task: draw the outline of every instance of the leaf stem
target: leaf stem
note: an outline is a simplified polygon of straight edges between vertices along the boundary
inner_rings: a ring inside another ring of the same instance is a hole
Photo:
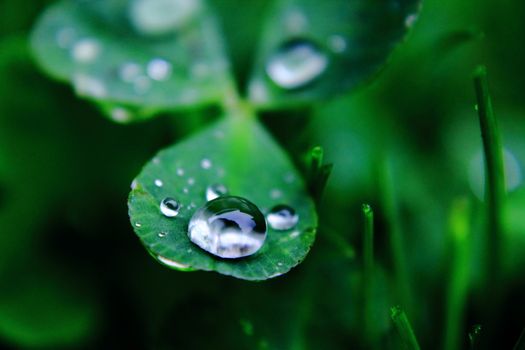
[[[371,206],[367,204],[362,204],[362,210],[364,221],[363,253],[363,273],[364,279],[363,283],[364,311],[364,328],[367,341],[371,342],[373,339],[373,332],[372,328],[373,324],[373,287],[374,265],[373,242],[374,224],[373,220],[374,216]]]
[[[462,328],[464,316],[464,310],[469,286],[470,256],[470,250],[471,240],[469,239],[470,227],[470,202],[465,198],[459,198],[453,203],[449,220],[449,224],[453,247],[452,254],[452,264],[450,274],[450,281],[448,285],[447,298],[444,344],[444,349],[449,350],[456,350],[460,348],[460,334],[465,334]]]
[[[486,68],[481,66],[476,69],[474,80],[474,85],[476,94],[479,118],[485,158],[486,170],[486,184],[485,195],[487,204],[488,216],[486,244],[487,252],[487,287],[493,288],[498,285],[499,281],[501,258],[501,245],[503,234],[503,209],[505,194],[505,181],[503,159],[503,151],[497,121],[494,114],[491,98],[489,93]]]
[[[420,347],[418,343],[415,335],[408,319],[405,313],[399,306],[391,307],[391,318],[400,337],[404,347],[407,350],[420,350]]]

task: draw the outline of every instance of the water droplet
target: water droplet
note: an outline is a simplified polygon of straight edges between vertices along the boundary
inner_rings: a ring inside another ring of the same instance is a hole
[[[172,69],[171,63],[163,59],[155,58],[150,61],[147,66],[147,73],[150,78],[154,80],[161,81],[167,80],[170,77]]]
[[[305,14],[300,10],[296,8],[292,8],[287,14],[285,23],[287,31],[291,33],[299,33],[303,31],[307,28],[308,24],[308,20]]]
[[[167,217],[174,217],[178,215],[180,209],[180,205],[175,199],[168,197],[164,199],[163,199],[160,204],[160,209],[162,214]]]
[[[154,182],[155,186],[160,187],[164,186],[163,185],[163,184],[162,180],[158,179],[157,178]]]
[[[480,200],[484,200],[485,190],[485,176],[484,155],[482,149],[475,154],[475,155],[470,162],[468,172],[469,183],[471,188],[474,193]],[[512,152],[511,152],[505,148],[503,150],[503,156],[505,175],[505,186],[507,191],[511,192],[521,185],[522,181],[522,173],[520,164]]]
[[[129,15],[132,23],[136,30],[146,35],[164,35],[172,32],[188,24],[197,14],[201,6],[200,1],[194,0],[134,0],[129,8]]]
[[[283,177],[285,183],[290,184],[294,182],[295,180],[295,175],[292,173],[288,173],[284,175],[284,179]]]
[[[278,262],[277,264],[278,266],[282,266],[284,264],[282,262]]]
[[[206,159],[202,159],[200,164],[203,169],[210,169],[212,166],[212,162],[208,159],[204,158]]]
[[[194,185],[195,183],[195,179],[191,177],[187,180],[188,185]]]
[[[120,79],[126,82],[130,83],[134,81],[137,77],[141,76],[142,72],[142,69],[140,65],[136,63],[132,62],[128,62],[121,65],[118,72]]]
[[[81,63],[88,63],[94,61],[98,56],[101,50],[100,44],[94,39],[88,38],[86,39],[82,39],[75,43],[72,49],[71,53],[74,60]]]
[[[228,189],[224,185],[220,184],[215,184],[208,186],[206,190],[206,200],[209,201],[213,200],[228,193]]]
[[[120,107],[116,107],[111,110],[110,114],[111,118],[112,119],[117,122],[123,123],[127,122],[131,120],[131,113],[127,110],[124,108]]]
[[[183,176],[184,174],[184,170],[182,168],[178,168],[176,171],[177,175],[179,176]]]
[[[189,189],[187,188],[183,188],[183,193],[188,194],[189,193]]]
[[[163,231],[158,233],[158,237],[162,238],[166,237],[168,233]]]
[[[239,258],[254,254],[261,248],[266,238],[267,229],[265,218],[256,205],[245,199],[240,197],[228,196],[222,196],[207,203],[195,212],[190,221],[188,229],[188,235],[191,241],[203,249],[213,254],[223,258]]]
[[[478,111],[479,109],[479,108],[478,104],[475,104],[474,107],[475,111]]]
[[[153,163],[157,165],[160,164],[160,159],[158,157],[154,157],[152,161]]]
[[[68,28],[63,28],[56,33],[56,39],[58,46],[65,49],[70,47],[73,43],[76,35],[75,30],[72,28],[66,27]]]
[[[180,270],[192,270],[192,268],[188,265],[180,263],[162,256],[158,255],[157,257],[158,261],[167,266]]]
[[[137,94],[143,94],[147,92],[150,89],[151,85],[151,81],[148,77],[144,76],[139,76],[133,80],[133,85],[134,89]]]
[[[286,205],[277,205],[268,213],[267,218],[268,223],[273,229],[278,230],[288,230],[296,226],[298,222],[299,218],[297,214],[294,209]]]
[[[134,179],[131,184],[131,189],[133,190],[137,188],[138,183],[136,179]]]
[[[135,226],[138,227],[142,227],[142,224],[138,223],[135,223]]]
[[[345,38],[341,35],[331,35],[328,41],[328,44],[331,50],[335,53],[341,53],[345,51],[347,47],[347,42]]]
[[[271,80],[280,87],[287,89],[294,89],[302,87],[310,83],[319,77],[326,69],[328,65],[328,58],[313,42],[302,39],[294,39],[281,46],[273,56],[269,60],[266,67],[266,71]]]
[[[278,189],[272,189],[270,192],[270,197],[273,199],[278,199],[282,197],[282,191]]]
[[[411,28],[415,23],[418,17],[417,14],[409,14],[405,19],[405,25],[407,28]]]
[[[103,82],[93,77],[83,74],[77,74],[73,77],[73,81],[76,91],[79,95],[88,96],[99,98],[105,97],[107,93],[106,87]]]

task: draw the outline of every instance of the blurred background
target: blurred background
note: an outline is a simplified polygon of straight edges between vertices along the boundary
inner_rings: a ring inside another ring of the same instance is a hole
[[[129,225],[126,202],[131,181],[154,153],[202,127],[184,115],[167,116],[128,126],[119,126],[102,117],[98,109],[74,94],[70,86],[49,80],[36,66],[28,47],[28,37],[37,17],[51,1],[1,1],[0,6],[0,345],[4,348],[117,348],[321,349],[400,348],[399,338],[390,320],[390,307],[402,303],[423,349],[468,349],[471,327],[482,325],[475,349],[512,349],[525,325],[525,188],[522,181],[525,158],[525,47],[521,39],[525,34],[525,1],[425,0],[421,14],[405,41],[396,50],[384,70],[367,85],[310,109],[261,114],[263,122],[298,163],[310,146],[323,145],[326,161],[335,164],[319,209],[320,225],[315,245],[304,262],[286,275],[258,284],[206,272],[185,273],[168,270],[149,257]],[[485,285],[485,256],[482,241],[486,219],[483,197],[483,162],[472,75],[478,63],[488,66],[490,87],[504,143],[508,196],[505,226],[503,263],[495,299]],[[267,1],[214,0],[210,3],[218,11],[238,83],[246,82]],[[376,212],[374,295],[372,336],[364,335],[362,317],[362,234],[361,203],[370,203]],[[402,256],[393,256],[391,231],[399,232]],[[456,234],[456,220],[469,222],[465,235]]]

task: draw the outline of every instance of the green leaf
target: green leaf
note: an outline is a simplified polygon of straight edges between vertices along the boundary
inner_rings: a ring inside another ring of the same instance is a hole
[[[261,108],[265,108],[310,103],[352,89],[374,75],[387,60],[393,48],[404,36],[417,18],[419,0],[376,1],[364,0],[349,1],[339,0],[318,1],[314,0],[277,0],[275,6],[269,11],[266,26],[248,90],[250,99]]]
[[[147,118],[159,112],[177,110],[219,102],[230,87],[229,65],[224,53],[222,39],[215,19],[202,1],[173,0],[169,1],[151,1],[139,0],[124,2],[118,0],[98,1],[61,1],[48,8],[42,15],[35,27],[32,37],[32,46],[36,60],[48,74],[62,81],[71,82],[78,94],[99,103],[100,107],[115,121],[125,123]],[[167,11],[175,5],[180,11]],[[156,8],[164,4],[168,9]]]
[[[254,121],[233,116],[222,120],[183,142],[162,151],[148,163],[133,184],[128,204],[131,223],[146,249],[157,259],[170,267],[186,270],[191,269],[213,271],[247,280],[263,280],[286,273],[304,259],[314,241],[317,224],[317,217],[313,201],[307,194],[303,180],[285,154],[262,127]],[[195,210],[206,203],[205,194],[207,186],[220,183],[228,188],[229,194],[243,197],[256,204],[264,214],[276,205],[285,204],[294,208],[300,219],[296,227],[287,231],[277,231],[268,226],[268,235],[262,248],[252,256],[240,259],[222,259],[211,255],[192,243],[187,236],[188,223]],[[165,197],[172,197],[182,204],[179,214],[173,218],[163,217],[158,206]]]

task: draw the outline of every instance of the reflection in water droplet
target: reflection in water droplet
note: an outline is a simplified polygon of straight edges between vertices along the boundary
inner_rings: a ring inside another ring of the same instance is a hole
[[[59,47],[63,48],[64,49],[69,48],[73,43],[75,39],[76,34],[74,29],[69,27],[67,27],[59,30],[56,34],[56,41]]]
[[[474,193],[480,200],[484,200],[485,188],[485,176],[484,155],[482,150],[480,150],[475,155],[470,162],[468,170],[469,183],[471,188]],[[522,184],[522,174],[520,164],[513,154],[508,150],[504,148],[503,152],[506,190],[510,192],[514,190]]]
[[[208,186],[206,190],[206,200],[209,201],[213,200],[228,193],[228,189],[224,185],[220,184],[213,184],[209,186]]]
[[[168,197],[164,199],[163,199],[160,204],[160,210],[163,215],[167,217],[174,217],[178,215],[180,209],[180,205],[175,199]]]
[[[120,79],[124,81],[125,82],[131,83],[132,82],[142,74],[142,69],[140,65],[136,63],[130,62],[128,62],[121,65],[118,72]]]
[[[269,60],[266,66],[266,71],[271,80],[276,84],[282,88],[289,89],[294,89],[302,87],[310,83],[320,76],[326,69],[328,65],[328,58],[313,42],[302,39],[294,39],[281,46]]]
[[[203,169],[210,169],[212,166],[212,162],[208,159],[204,158],[206,159],[202,159],[200,164]]]
[[[158,255],[157,257],[158,261],[167,266],[180,270],[191,270],[190,266],[185,264],[180,263],[162,256]]]
[[[299,218],[294,209],[286,205],[277,205],[268,213],[267,218],[268,223],[273,229],[278,230],[288,230],[296,226],[298,222]]]
[[[111,118],[112,119],[117,122],[123,123],[127,122],[131,120],[131,113],[127,110],[121,107],[116,107],[111,110],[110,114]]]
[[[172,68],[171,64],[167,61],[159,58],[155,58],[150,61],[147,66],[147,73],[150,78],[154,80],[161,81],[166,80],[170,77]]]
[[[201,6],[200,1],[196,0],[134,0],[129,8],[129,13],[130,19],[136,30],[146,35],[163,35],[174,31],[188,24],[197,14]]]
[[[341,53],[345,51],[347,47],[347,42],[345,38],[341,35],[333,35],[328,39],[328,44],[331,50],[335,53]]]
[[[158,187],[162,187],[163,185],[163,184],[162,180],[158,179],[157,178],[154,182],[154,184]]]
[[[104,98],[107,94],[106,86],[101,81],[96,78],[83,74],[76,74],[73,78],[73,82],[77,93],[80,95],[89,96],[99,98]]]
[[[99,43],[94,39],[86,38],[88,39],[83,39],[75,43],[72,49],[71,54],[74,60],[81,63],[88,63],[94,61],[98,56],[100,52],[101,48]]]
[[[214,200],[208,202],[194,213],[189,223],[188,232],[191,241],[203,249],[217,256],[224,258],[239,258],[254,254],[261,248],[266,238],[267,231],[265,218],[256,205],[245,199],[240,197],[228,196],[222,196]]]

